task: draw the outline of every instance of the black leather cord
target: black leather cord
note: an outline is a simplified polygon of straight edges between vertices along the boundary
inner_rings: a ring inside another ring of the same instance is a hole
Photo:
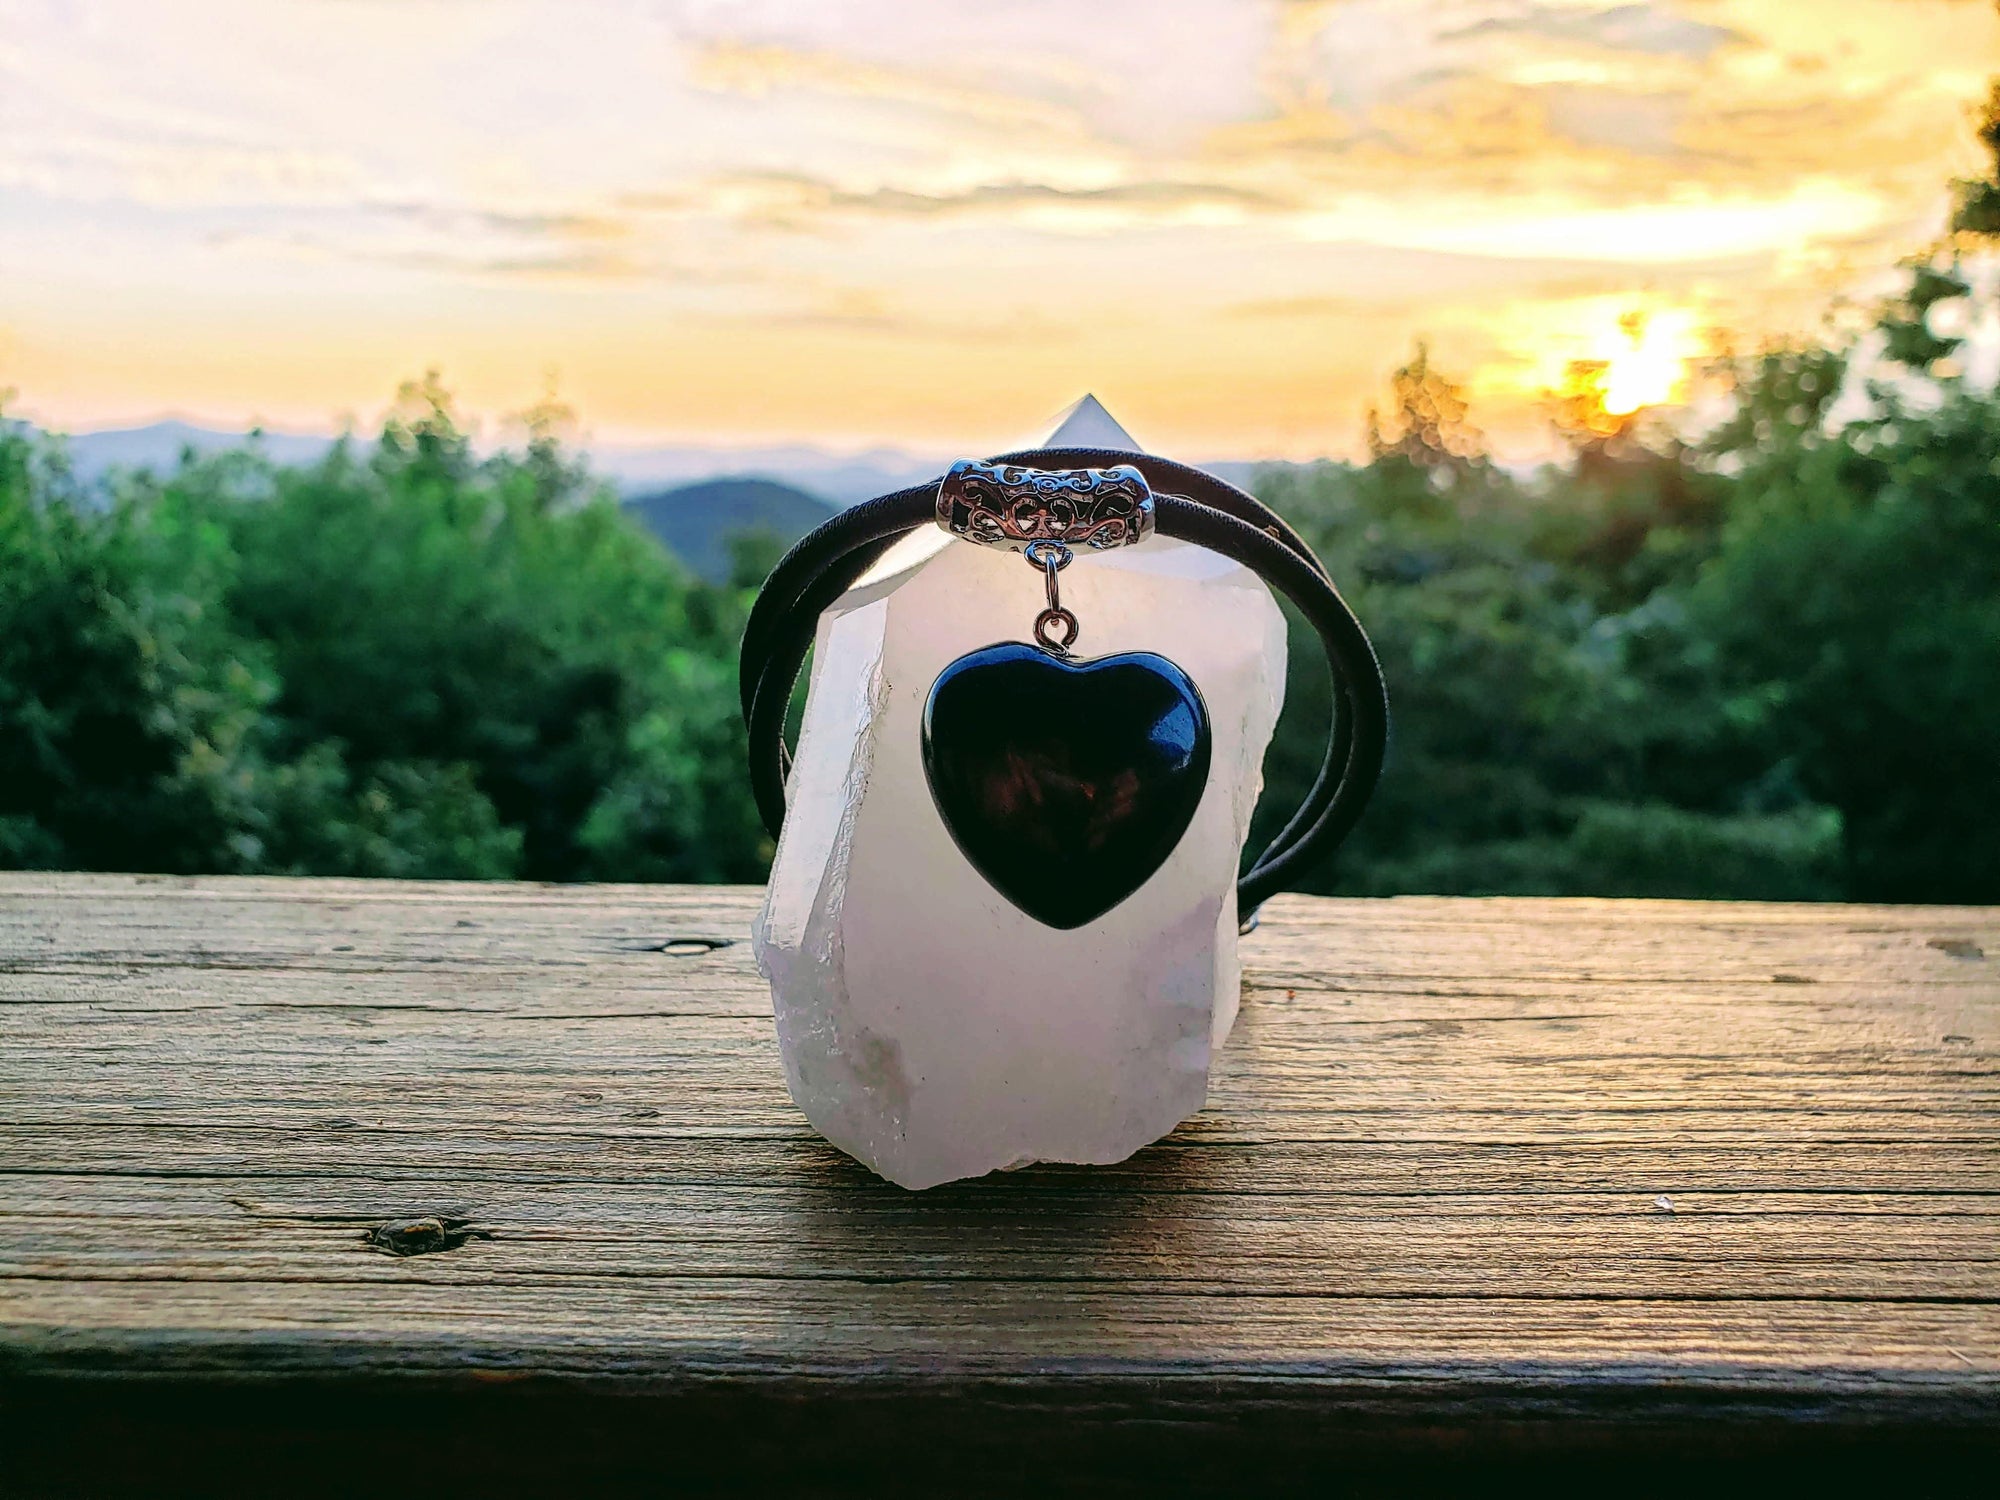
[[[1243,491],[1197,469],[1160,458],[1099,449],[1061,448],[1006,454],[998,461],[1054,468],[1133,464],[1155,489],[1157,533],[1194,543],[1242,562],[1291,599],[1319,636],[1335,678],[1334,720],[1326,756],[1307,799],[1238,884],[1239,908],[1246,916],[1352,830],[1379,776],[1387,733],[1387,702],[1378,665],[1366,635],[1309,548],[1281,518]],[[740,664],[740,693],[749,735],[752,787],[761,815],[775,837],[783,823],[787,756],[782,722],[819,617],[901,536],[934,520],[936,483],[910,488],[852,507],[818,528],[788,552],[766,581],[746,625]]]
[[[845,512],[794,547],[766,580],[746,627],[740,663],[740,698],[746,724],[753,718],[757,692],[771,661],[771,637],[800,605],[801,597],[834,558],[839,558],[848,585],[866,571],[905,529],[928,520],[935,491],[934,482],[891,494]],[[1285,521],[1246,492],[1202,470],[1159,457],[1098,448],[1026,450],[1002,456],[1003,462],[1025,462],[1040,467],[1097,467],[1130,462],[1140,467],[1154,488],[1185,490],[1201,501],[1258,527],[1284,544],[1324,577],[1325,568]],[[1336,794],[1350,754],[1355,716],[1346,681],[1336,672],[1330,741],[1307,799],[1251,867],[1252,874],[1287,852]],[[768,827],[782,817],[782,788],[791,760],[779,735],[775,773],[764,780],[759,802]],[[781,687],[788,702],[793,683],[786,681]]]

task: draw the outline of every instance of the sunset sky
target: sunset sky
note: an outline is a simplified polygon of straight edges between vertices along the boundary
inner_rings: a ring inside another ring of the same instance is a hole
[[[0,0],[0,383],[18,413],[74,430],[179,414],[214,424],[322,429],[377,413],[399,380],[433,366],[489,426],[554,386],[601,441],[886,443],[976,451],[1013,438],[1092,389],[1151,447],[1192,456],[1299,456],[1354,447],[1363,407],[1419,336],[1473,388],[1476,417],[1505,450],[1539,441],[1535,399],[1571,358],[1618,356],[1626,314],[1648,314],[1646,363],[1670,376],[1725,329],[1738,343],[1814,326],[1826,305],[1938,232],[1950,176],[1978,166],[1968,112],[2000,65],[2000,18],[1985,0],[709,0]]]

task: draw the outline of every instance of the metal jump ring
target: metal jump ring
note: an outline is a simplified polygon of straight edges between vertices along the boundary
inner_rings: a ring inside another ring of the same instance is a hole
[[[1079,635],[1078,618],[1071,612],[1059,606],[1053,606],[1038,614],[1033,626],[1036,643],[1046,650],[1059,654],[1066,654]],[[1063,627],[1063,634],[1060,640],[1051,639],[1052,628],[1059,625]]]
[[[1034,626],[1035,639],[1045,650],[1065,655],[1079,634],[1079,625],[1075,615],[1062,606],[1058,574],[1074,559],[1071,550],[1061,543],[1038,539],[1023,549],[1023,555],[1044,572],[1048,607],[1037,616]],[[1050,638],[1052,626],[1063,626],[1063,634],[1059,642]]]
[[[1029,562],[1043,570],[1050,610],[1060,609],[1058,573],[1073,560],[1073,554],[1068,547],[1060,543],[1038,540],[1023,548],[1023,554]]]

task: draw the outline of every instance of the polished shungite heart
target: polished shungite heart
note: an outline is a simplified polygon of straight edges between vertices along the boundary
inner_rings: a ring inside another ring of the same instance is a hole
[[[940,817],[967,858],[991,884],[1026,914],[1054,928],[1071,929],[1092,921],[1128,897],[1162,865],[1191,822],[1208,780],[1212,737],[1206,707],[1193,681],[1174,663],[1151,653],[1128,653],[1077,663],[1025,644],[1002,643],[967,654],[945,667],[930,691],[923,718],[923,760]]]

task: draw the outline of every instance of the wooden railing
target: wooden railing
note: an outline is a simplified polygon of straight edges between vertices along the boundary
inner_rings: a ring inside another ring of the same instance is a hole
[[[1048,1489],[1265,1492],[1281,1482],[1589,1469],[1640,1490],[1695,1465],[1899,1476],[1996,1457],[2000,1384],[2000,910],[1533,900],[1277,900],[1245,943],[1246,1001],[1201,1116],[1120,1167],[1033,1169],[914,1195],[882,1183],[819,1140],[788,1100],[746,933],[758,893],[744,888],[580,888],[14,874],[0,877],[0,1467],[0,1489],[300,1489],[457,1495],[606,1482],[938,1493]]]

